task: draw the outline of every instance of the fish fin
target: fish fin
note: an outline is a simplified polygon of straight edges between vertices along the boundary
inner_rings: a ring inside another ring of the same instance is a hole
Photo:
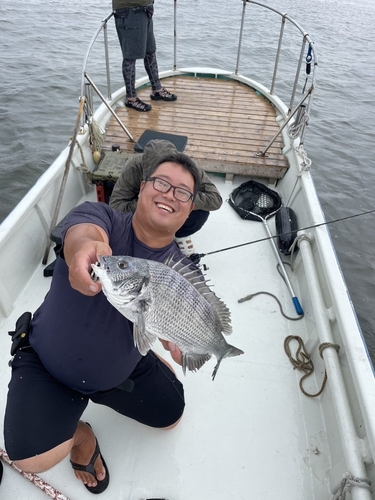
[[[245,353],[243,351],[231,345],[228,345],[228,347],[226,351],[222,357],[217,359],[219,360],[218,361],[216,365],[212,374],[212,380],[214,380],[219,367],[221,362],[224,358],[229,357],[237,356]]]
[[[186,369],[187,369],[194,372],[200,369],[206,361],[207,361],[211,358],[211,354],[208,353],[206,354],[182,353],[182,363],[183,373],[186,374]]]
[[[177,272],[193,285],[196,289],[211,305],[217,314],[221,327],[222,333],[229,336],[232,332],[231,319],[230,311],[226,305],[211,289],[199,268],[195,266],[192,262],[188,262],[186,257],[174,254],[167,258],[167,260],[163,263]]]
[[[147,308],[147,304],[145,300],[142,300],[138,302],[137,313],[137,328],[140,334],[144,335],[145,331],[145,318],[144,314]]]
[[[152,345],[156,340],[156,336],[146,331],[145,321],[145,317],[144,315],[148,307],[148,304],[146,300],[140,300],[137,305],[138,306],[136,311],[137,317],[137,322],[133,326],[133,332],[134,342],[136,346],[142,355],[145,355],[150,349]]]
[[[229,336],[232,332],[231,319],[231,315],[230,311],[224,302],[205,284],[198,284],[196,287],[197,289],[202,295],[210,304],[216,312],[221,325],[222,333]]]
[[[151,348],[157,337],[150,333],[145,330],[140,331],[138,327],[135,323],[133,326],[133,333],[134,343],[137,348],[144,357]]]

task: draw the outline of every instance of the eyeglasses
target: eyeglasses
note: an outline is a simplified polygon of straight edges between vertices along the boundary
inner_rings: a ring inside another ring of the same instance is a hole
[[[173,189],[173,194],[176,199],[181,202],[187,202],[194,197],[193,193],[183,188],[178,187],[174,186],[167,181],[163,179],[156,177],[149,177],[144,181],[153,181],[153,185],[154,189],[162,193],[166,193]]]

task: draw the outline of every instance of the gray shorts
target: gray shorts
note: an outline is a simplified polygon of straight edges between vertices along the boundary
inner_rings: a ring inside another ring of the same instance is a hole
[[[153,5],[143,7],[120,9],[115,12],[115,23],[118,36],[124,59],[128,59],[132,60],[139,59],[144,59],[146,53],[152,53],[156,51],[156,44],[153,29]]]

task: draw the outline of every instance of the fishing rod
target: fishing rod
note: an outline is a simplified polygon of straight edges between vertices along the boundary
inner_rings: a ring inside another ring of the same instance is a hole
[[[199,253],[194,253],[189,256],[193,263],[198,264],[203,257],[225,251],[265,241],[283,236],[286,236],[297,232],[319,227],[358,217],[374,213],[375,209],[371,210],[352,215],[335,219],[331,221],[327,221],[298,229],[280,234],[281,235],[270,236],[248,242],[220,249],[205,253],[197,254]]]

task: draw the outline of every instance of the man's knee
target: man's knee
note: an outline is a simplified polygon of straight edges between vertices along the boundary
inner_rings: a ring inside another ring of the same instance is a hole
[[[170,430],[177,426],[181,420],[182,418],[182,414],[181,417],[174,423],[166,427],[162,428],[162,430]]]
[[[172,429],[177,426],[182,419],[185,407],[185,401],[183,396],[178,389],[176,392],[176,397],[169,401],[169,403],[160,414],[156,417],[152,426],[156,427],[163,430],[168,430]]]

